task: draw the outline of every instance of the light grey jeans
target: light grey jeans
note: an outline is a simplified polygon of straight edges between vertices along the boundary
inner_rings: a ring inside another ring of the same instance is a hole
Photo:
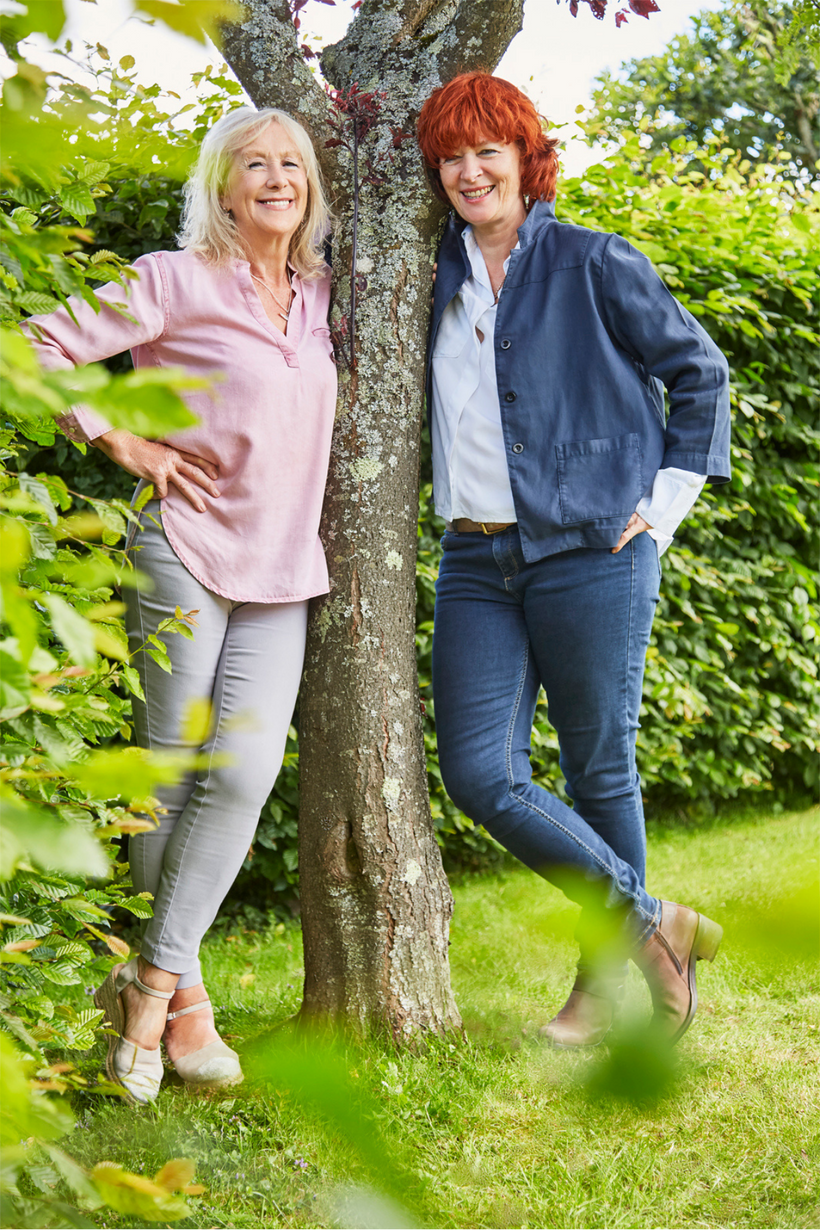
[[[163,532],[144,513],[159,517],[159,501],[151,501],[142,516],[143,532],[136,535],[134,562],[155,584],[151,592],[128,590],[126,623],[131,651],[139,649],[176,607],[197,613],[193,641],[174,633],[161,634],[173,666],[169,675],[143,652],[136,659],[146,703],[134,699],[134,723],[138,746],[157,751],[190,750],[181,730],[190,702],[205,698],[211,703],[211,727],[202,751],[206,763],[173,786],[160,786],[156,792],[165,811],[156,829],[130,837],[129,855],[135,889],[152,893],[154,916],[146,923],[141,951],[158,968],[180,974],[179,989],[200,983],[199,946],[242,865],[254,834],[260,813],[280,770],[302,669],[307,621],[307,603],[238,603],[215,594],[196,580],[175,555]]]

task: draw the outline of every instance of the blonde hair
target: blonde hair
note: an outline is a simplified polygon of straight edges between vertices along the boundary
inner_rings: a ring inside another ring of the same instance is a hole
[[[281,125],[293,142],[302,160],[308,183],[308,200],[305,214],[291,242],[289,259],[302,278],[311,279],[322,276],[326,270],[323,244],[331,226],[331,214],[325,195],[318,163],[310,136],[302,125],[286,112],[275,108],[253,109],[249,107],[240,107],[228,113],[211,128],[203,141],[198,159],[186,184],[182,226],[178,239],[180,246],[201,255],[213,265],[223,265],[233,259],[248,259],[233,218],[222,206],[221,199],[228,188],[237,153],[273,122]]]

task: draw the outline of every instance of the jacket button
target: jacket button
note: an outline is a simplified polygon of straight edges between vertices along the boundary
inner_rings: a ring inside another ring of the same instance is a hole
[[[524,445],[521,443],[517,443],[512,446],[513,453],[517,454],[521,454],[524,450]]]
[[[503,339],[500,344],[502,350],[508,350],[511,346],[511,341],[508,339]]]
[[[511,403],[515,401],[517,396],[515,392],[510,391],[506,393],[505,398],[506,402]]]

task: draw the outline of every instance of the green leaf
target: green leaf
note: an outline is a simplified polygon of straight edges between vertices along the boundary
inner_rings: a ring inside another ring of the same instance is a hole
[[[30,861],[47,870],[58,871],[71,875],[102,877],[108,874],[109,861],[99,841],[86,830],[76,825],[66,824],[13,793],[8,787],[0,785],[0,801],[2,805],[0,856],[0,881],[9,879],[21,861]],[[48,886],[40,886],[44,892]]]
[[[110,164],[106,162],[91,160],[83,164],[82,172],[78,177],[79,181],[90,186],[94,186],[106,178],[110,170]]]
[[[60,986],[77,985],[83,981],[83,976],[74,962],[67,960],[44,962],[40,967],[42,974],[48,981]]]
[[[27,710],[30,703],[31,687],[29,674],[21,663],[4,650],[0,648],[0,720],[4,721],[17,716]]]
[[[136,499],[133,505],[134,511],[138,513],[154,498],[154,489],[153,484],[147,483]]]
[[[145,698],[140,680],[138,671],[129,665],[124,665],[121,670],[121,674],[125,683],[131,693],[144,702]]]
[[[55,297],[39,291],[25,291],[15,295],[15,303],[26,311],[32,314],[48,314],[60,307],[60,301]]]
[[[87,216],[95,211],[95,204],[88,185],[81,181],[76,181],[60,189],[60,198],[66,211],[74,217],[81,223],[85,223]]]
[[[58,513],[55,507],[48,489],[41,481],[24,472],[19,472],[18,479],[21,489],[33,498],[45,512],[51,525],[56,525],[59,519]]]
[[[76,663],[81,666],[92,667],[96,664],[95,637],[95,630],[92,624],[59,595],[53,594],[42,594],[42,601],[49,611],[54,631]]]
[[[25,0],[25,13],[12,19],[11,25],[16,39],[22,39],[33,33],[42,33],[54,43],[59,39],[65,24],[65,14],[63,0]]]
[[[83,964],[93,959],[94,954],[90,947],[81,941],[75,940],[65,940],[53,946],[56,957],[70,959],[76,964]]]
[[[74,1195],[88,1202],[94,1207],[98,1202],[97,1192],[89,1180],[85,1171],[73,1158],[54,1144],[44,1142],[40,1142],[40,1147],[44,1149],[62,1178]]]
[[[83,897],[65,898],[61,903],[61,908],[65,910],[75,919],[82,922],[100,920],[108,922],[109,917],[105,910]]]
[[[48,1020],[52,1019],[54,1015],[54,1005],[51,999],[44,995],[35,995],[25,999],[23,1005],[26,1011],[40,1018]]]
[[[82,764],[74,766],[73,777],[92,797],[101,799],[134,798],[144,799],[151,796],[157,784],[177,782],[190,765],[192,759],[189,755],[153,753],[141,748],[132,747],[123,749],[108,749],[96,751]]]
[[[145,647],[145,651],[160,668],[167,673],[172,674],[172,668],[170,660],[164,646],[157,648],[149,645]]]
[[[240,23],[246,19],[247,13],[243,5],[226,0],[184,0],[178,4],[162,0],[136,0],[137,10],[162,21],[171,29],[204,45],[208,37],[220,47],[220,22]]]
[[[31,1064],[4,1033],[0,1033],[0,1069],[4,1093],[3,1110],[5,1120],[4,1133],[6,1140],[19,1140],[34,1137],[41,1141],[50,1141],[64,1136],[73,1127],[74,1117],[64,1099],[56,1100],[35,1095],[29,1083]]]
[[[145,898],[140,896],[133,896],[135,897],[124,898],[115,903],[118,908],[123,908],[127,910],[138,918],[145,919],[153,917],[153,910],[151,902]]]
[[[141,1176],[132,1175],[113,1163],[103,1161],[94,1167],[91,1176],[99,1194],[108,1206],[127,1216],[154,1222],[181,1219],[190,1215],[190,1209],[180,1197],[174,1196],[166,1189]]]

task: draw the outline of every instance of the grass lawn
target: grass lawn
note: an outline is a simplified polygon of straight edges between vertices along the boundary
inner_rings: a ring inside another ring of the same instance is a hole
[[[95,1098],[64,1147],[86,1165],[105,1158],[149,1176],[173,1155],[193,1158],[205,1193],[190,1200],[192,1216],[178,1226],[236,1228],[417,1225],[458,1227],[814,1227],[820,1224],[820,972],[817,957],[817,810],[691,830],[657,828],[650,834],[649,885],[660,896],[693,904],[725,925],[725,939],[716,963],[699,965],[700,1010],[663,1084],[652,1083],[654,1056],[627,1046],[583,1054],[552,1051],[537,1032],[561,1004],[573,979],[575,910],[553,889],[525,870],[514,869],[457,883],[451,954],[453,981],[466,1028],[464,1041],[436,1041],[422,1053],[401,1053],[374,1041],[327,1055],[318,1041],[289,1053],[287,1026],[254,1046],[254,1039],[287,1021],[301,1002],[301,948],[298,928],[274,927],[267,933],[212,938],[203,949],[204,965],[220,1027],[257,1073],[238,1091],[193,1096],[170,1082],[153,1108],[134,1109]],[[642,1071],[654,1096],[630,1099],[612,1090]],[[630,1012],[647,1013],[648,997],[637,973],[630,976]],[[99,1227],[149,1225],[108,1211],[95,1214]]]

